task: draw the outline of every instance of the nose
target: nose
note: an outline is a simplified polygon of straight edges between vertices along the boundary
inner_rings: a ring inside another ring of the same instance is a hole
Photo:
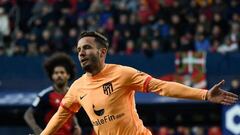
[[[86,55],[85,51],[84,51],[82,48],[80,52],[79,50],[79,56],[82,57]]]

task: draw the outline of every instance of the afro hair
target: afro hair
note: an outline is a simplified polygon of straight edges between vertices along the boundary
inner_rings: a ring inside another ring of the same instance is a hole
[[[54,71],[54,68],[57,66],[63,66],[66,70],[67,72],[70,76],[69,80],[73,80],[75,78],[76,70],[76,66],[74,62],[69,55],[68,55],[64,53],[56,53],[54,54],[48,58],[46,60],[44,63],[44,67],[50,79],[52,80],[52,75]]]

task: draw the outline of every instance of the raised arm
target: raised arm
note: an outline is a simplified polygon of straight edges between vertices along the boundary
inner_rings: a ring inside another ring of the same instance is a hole
[[[188,99],[201,100],[208,100],[209,102],[218,103],[226,105],[229,105],[234,103],[238,100],[238,96],[235,94],[226,91],[220,88],[220,86],[225,82],[223,81],[222,81],[215,85],[209,90],[200,89],[191,87],[175,82],[165,81],[154,78],[149,75],[145,73],[129,67],[123,67],[122,70],[127,73],[125,74],[124,75],[126,81],[124,82],[127,86],[131,86],[131,88],[142,92],[151,92],[155,93],[159,95],[171,97]]]
[[[162,96],[165,96],[179,98],[189,99],[200,100],[206,100],[207,98],[207,90],[195,88],[190,87],[176,82],[163,81],[155,78],[148,77],[149,81],[148,85],[146,89],[147,92],[153,92]]]
[[[173,82],[164,81],[152,78],[149,78],[148,88],[147,91],[154,92],[160,95],[172,97],[181,98],[191,99],[200,100],[206,100],[210,102],[217,103],[225,105],[230,105],[234,103],[238,100],[238,96],[237,95],[230,92],[228,92],[220,88],[220,86],[225,82],[223,81],[222,81],[212,87],[209,91],[202,89],[194,88],[186,86],[179,83]]]

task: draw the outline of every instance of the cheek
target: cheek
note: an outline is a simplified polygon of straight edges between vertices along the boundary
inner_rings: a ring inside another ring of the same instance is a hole
[[[65,80],[68,80],[70,77],[70,75],[66,74],[64,76]]]
[[[57,79],[57,75],[55,74],[52,75],[52,80],[56,80]]]
[[[99,60],[99,54],[98,53],[96,54],[92,54],[91,57],[91,61],[95,63],[96,62]]]

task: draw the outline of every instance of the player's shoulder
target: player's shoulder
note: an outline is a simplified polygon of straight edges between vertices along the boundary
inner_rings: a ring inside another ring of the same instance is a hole
[[[131,71],[136,71],[136,69],[132,67],[123,65],[116,65],[116,69],[120,71],[126,71],[124,72]]]
[[[85,76],[86,73],[84,74],[73,82],[71,85],[71,87],[74,86],[74,87],[77,86],[82,85],[83,81],[84,83],[85,78],[86,74]]]
[[[117,64],[109,64],[109,71],[112,71],[110,72],[115,74],[113,75],[117,75],[117,74],[121,76],[130,76],[135,73],[137,73],[137,70],[135,68],[128,66],[121,65]]]
[[[39,97],[44,97],[42,96],[49,94],[47,93],[53,92],[53,88],[54,90],[53,86],[50,86],[40,91],[38,94]]]
[[[113,70],[119,70],[117,71],[121,70],[120,71],[124,70],[135,69],[129,66],[126,66],[118,64],[107,64],[108,68],[108,69],[112,71]]]

